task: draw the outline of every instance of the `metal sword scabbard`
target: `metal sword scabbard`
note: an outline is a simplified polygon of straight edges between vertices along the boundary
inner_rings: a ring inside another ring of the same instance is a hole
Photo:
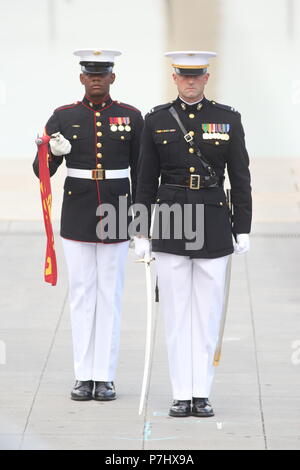
[[[234,217],[234,208],[232,202],[231,193],[231,189],[226,189],[226,197],[229,214],[231,226],[232,229]]]
[[[231,275],[232,255],[230,255],[227,264],[225,277],[224,296],[222,314],[220,322],[218,339],[217,344],[215,349],[214,358],[213,362],[214,366],[218,366],[220,361],[222,345],[225,327],[227,312],[229,296],[230,285]],[[227,204],[229,212],[231,225],[232,225],[233,212],[233,208],[231,198],[231,189],[226,189],[226,194]]]
[[[215,350],[213,362],[214,366],[218,366],[220,361],[221,356],[221,352],[223,339],[225,327],[227,311],[229,297],[230,283],[231,273],[232,255],[230,255],[227,264],[225,277],[224,296],[222,314],[220,322],[218,339],[217,344]]]

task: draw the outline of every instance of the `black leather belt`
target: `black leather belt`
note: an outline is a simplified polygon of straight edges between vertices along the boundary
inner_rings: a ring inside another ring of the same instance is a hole
[[[186,187],[193,190],[197,190],[205,188],[216,187],[223,187],[224,177],[217,177],[213,178],[209,176],[204,176],[196,174],[192,174],[187,177],[180,175],[174,175],[166,174],[161,176],[161,184],[167,184],[177,186]]]

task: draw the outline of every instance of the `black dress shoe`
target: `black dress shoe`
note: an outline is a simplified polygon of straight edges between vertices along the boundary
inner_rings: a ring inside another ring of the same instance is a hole
[[[176,417],[186,417],[190,416],[191,412],[191,401],[189,400],[174,400],[169,412],[169,416]]]
[[[93,392],[94,382],[90,380],[91,381],[79,381],[77,380],[73,389],[71,393],[71,399],[79,401],[85,401],[92,400],[93,396]]]
[[[113,382],[109,382],[97,381],[96,380],[95,385],[94,399],[100,401],[107,401],[116,399],[116,393]]]
[[[194,398],[193,396],[192,411],[192,415],[198,417],[210,417],[214,416],[214,412],[210,402],[208,398]]]

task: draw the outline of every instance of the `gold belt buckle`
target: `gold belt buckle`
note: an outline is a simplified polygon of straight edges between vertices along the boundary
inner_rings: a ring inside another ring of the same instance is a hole
[[[96,169],[92,170],[92,179],[95,180],[104,180],[105,178],[105,170],[103,169]]]
[[[189,189],[197,190],[200,189],[201,185],[200,187],[201,180],[200,182],[200,175],[190,175]]]

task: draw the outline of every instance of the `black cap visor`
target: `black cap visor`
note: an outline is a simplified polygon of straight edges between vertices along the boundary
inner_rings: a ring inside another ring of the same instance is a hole
[[[106,74],[112,72],[114,64],[113,62],[89,62],[81,61],[80,63],[82,72],[88,74]]]
[[[181,75],[191,76],[192,75],[198,76],[205,75],[207,72],[207,68],[199,68],[195,69],[189,68],[182,68],[174,67],[175,73]]]

